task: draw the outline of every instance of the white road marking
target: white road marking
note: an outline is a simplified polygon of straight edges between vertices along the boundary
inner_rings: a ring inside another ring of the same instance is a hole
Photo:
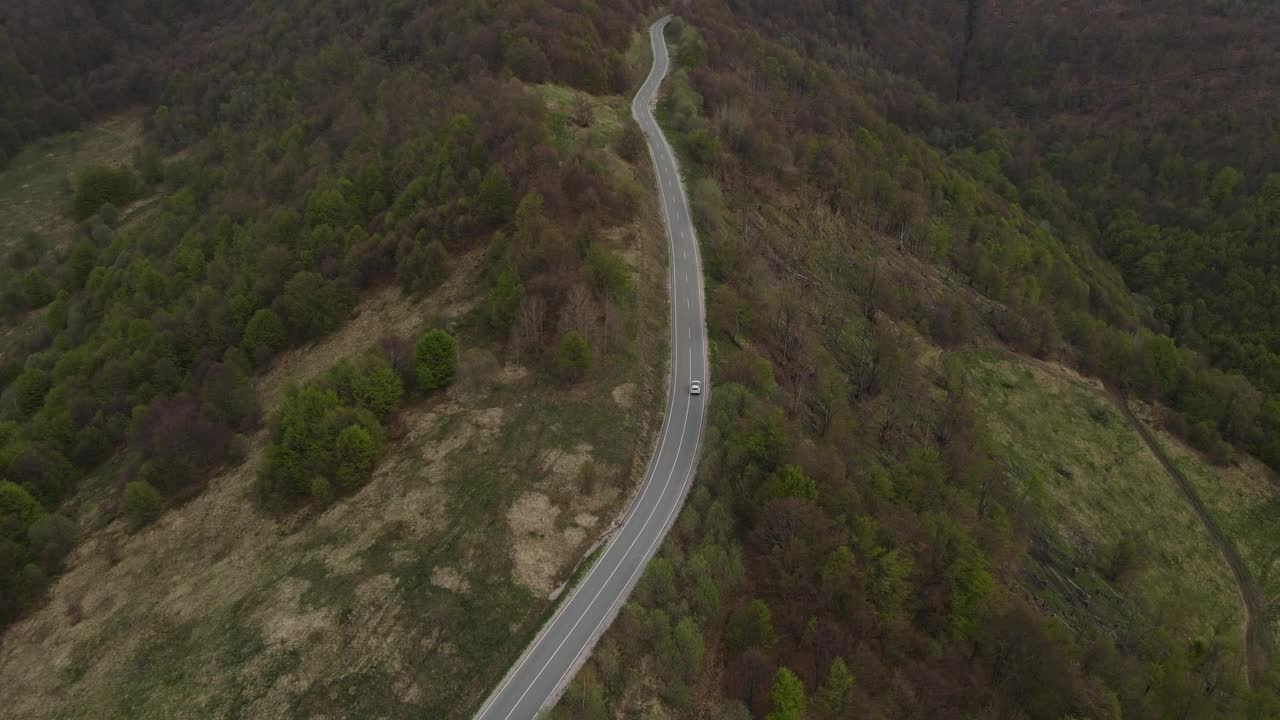
[[[672,416],[678,392],[673,387],[664,419],[660,442],[641,493],[627,512],[614,537],[607,543],[601,556],[527,649],[522,659],[485,703],[476,717],[482,719],[539,649],[543,647],[556,623],[563,619],[566,611],[590,584],[597,571],[603,572],[614,550],[621,549],[621,539],[653,490],[659,493],[649,514],[640,524],[635,536],[584,608],[502,720],[510,720],[582,622],[595,609],[600,598],[646,532],[671,487],[674,476],[680,464],[680,456],[689,426],[691,400],[687,404],[678,442],[669,472],[659,489],[659,467],[664,457],[666,442],[674,428]],[[669,232],[671,257],[674,263],[675,238],[693,239],[684,190],[676,173],[671,147],[647,110],[648,122],[640,122],[646,134],[661,141],[663,157],[650,146],[650,155],[659,170],[661,202]],[[640,121],[640,100],[650,104],[667,71],[668,61],[665,45],[660,38],[663,24],[651,27],[650,34],[656,63],[644,87],[646,91],[632,102],[633,115]],[[628,595],[625,591],[617,594],[552,689],[552,695],[557,694],[581,658],[594,644],[593,640]],[[662,539],[682,504],[677,498],[623,586],[631,587]],[[691,462],[679,487],[682,494],[687,491],[696,469],[696,462]],[[668,196],[673,178],[681,194],[674,200]],[[692,345],[687,350],[688,372],[693,374]],[[671,334],[676,339],[676,314],[673,301]],[[700,425],[693,439],[695,460],[700,440]],[[687,262],[689,258],[688,246],[682,246],[681,257]],[[688,284],[688,268],[682,268],[682,280]],[[539,713],[550,697],[539,700]],[[691,301],[686,293],[686,307],[691,309]],[[686,327],[686,335],[691,341],[691,327]],[[678,374],[673,362],[672,379]]]
[[[624,599],[624,595],[620,594],[593,630],[592,635],[596,634],[607,618],[615,612],[619,603]],[[579,658],[588,647],[584,646],[575,656],[573,660],[557,682],[557,687],[561,684],[572,669],[577,663]],[[664,527],[669,527],[676,512],[683,503],[677,503],[671,507],[664,522]],[[660,539],[665,536],[665,531],[654,537],[645,553],[646,558],[651,555]],[[647,562],[638,565],[626,581],[628,585],[633,584],[638,574],[646,567]],[[691,463],[682,485],[682,493],[688,485],[696,467],[696,463]],[[688,415],[692,402],[686,405],[685,427],[687,427]],[[668,485],[674,472],[674,465],[671,473],[668,477]],[[695,443],[695,455],[697,450],[697,443]],[[690,349],[690,363],[692,355]],[[677,461],[679,451],[678,447],[677,452]]]
[[[511,710],[504,716],[504,720],[509,720],[519,707],[524,698],[535,685],[543,673],[567,641],[577,627],[586,616],[585,610],[577,620],[554,650],[546,662],[535,676],[526,689],[515,702]],[[668,486],[671,478],[674,474],[683,444],[685,434],[688,424],[688,416],[692,403],[687,403],[685,417],[681,427],[680,440],[677,446],[676,452],[673,458],[672,467],[665,481],[662,494],[665,495]],[[620,560],[602,584],[600,588],[588,603],[588,610],[591,608],[617,572],[623,566]],[[642,533],[638,533],[626,550],[624,557],[630,554],[632,549],[643,534],[643,530],[647,527],[657,509],[660,504],[656,503],[641,528]],[[650,546],[650,550],[657,543],[658,537],[656,536]],[[643,564],[637,567],[637,572],[643,568]],[[692,356],[690,351],[690,361]],[[631,577],[635,575],[634,571]],[[572,668],[572,662],[569,667]]]

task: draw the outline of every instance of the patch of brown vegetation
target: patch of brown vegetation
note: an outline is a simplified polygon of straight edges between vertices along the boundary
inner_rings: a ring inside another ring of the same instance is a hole
[[[497,375],[498,382],[505,384],[512,384],[522,381],[528,377],[528,370],[523,366],[512,363],[508,363],[501,368]]]
[[[514,539],[512,544],[513,576],[518,583],[539,594],[548,595],[554,588],[554,579],[563,565],[565,560],[561,539],[554,529],[556,519],[562,510],[552,504],[548,496],[540,492],[529,492],[517,499],[512,505],[507,514],[508,525]]]
[[[429,439],[448,410],[406,410],[407,433],[388,447],[387,458],[366,487],[307,522],[295,520],[292,532],[259,510],[253,498],[254,473],[262,451],[263,436],[256,437],[249,461],[213,480],[205,492],[142,531],[130,536],[118,520],[87,538],[73,554],[68,569],[51,591],[56,598],[78,598],[83,617],[74,625],[65,618],[65,602],[52,602],[8,630],[0,654],[0,681],[13,695],[9,718],[38,718],[61,713],[73,716],[107,706],[117,687],[133,675],[146,646],[168,642],[172,628],[193,627],[216,643],[233,631],[259,637],[264,645],[244,666],[230,668],[200,655],[178,659],[193,670],[180,691],[208,697],[230,697],[235,686],[253,698],[245,717],[284,717],[303,690],[351,671],[350,658],[398,669],[418,647],[419,619],[403,616],[391,576],[382,573],[360,580],[344,621],[337,607],[317,606],[306,597],[325,588],[297,571],[305,566],[321,567],[326,578],[357,577],[366,570],[363,555],[392,528],[398,545],[406,546],[445,526],[448,495],[424,473],[405,472],[425,456],[448,463],[448,452]],[[291,652],[305,658],[298,667],[267,688],[255,686],[267,667]],[[114,543],[122,548],[120,561],[112,566],[104,549]],[[173,698],[156,698],[155,707],[183,707]],[[457,435],[479,426],[463,423]],[[192,705],[191,716],[203,715]]]
[[[464,594],[470,591],[470,583],[461,573],[457,568],[446,566],[439,566],[433,569],[431,579],[432,583],[438,587],[452,591],[457,593]]]
[[[633,404],[636,392],[636,385],[633,383],[626,383],[617,386],[611,391],[611,395],[615,403],[620,407],[624,409],[630,408]]]

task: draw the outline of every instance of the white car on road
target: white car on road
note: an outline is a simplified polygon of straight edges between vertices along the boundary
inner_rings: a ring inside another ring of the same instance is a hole
[[[693,380],[690,384],[690,395],[700,395],[702,390],[702,386],[701,382],[697,380]]]

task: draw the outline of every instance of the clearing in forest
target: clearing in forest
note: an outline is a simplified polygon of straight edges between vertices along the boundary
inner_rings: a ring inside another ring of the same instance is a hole
[[[53,235],[71,226],[69,212],[76,173],[88,165],[129,165],[134,148],[140,143],[142,129],[141,118],[135,113],[115,116],[95,125],[89,125],[79,130],[44,138],[29,144],[0,173],[0,244],[12,243],[27,233],[38,233],[54,240]]]
[[[1243,673],[1242,632],[1246,618],[1239,589],[1217,546],[1159,461],[1111,401],[1101,385],[1061,367],[997,351],[980,350],[954,354],[947,359],[958,366],[977,392],[972,393],[1000,457],[1031,510],[1044,521],[1025,571],[1024,586],[1050,612],[1078,630],[1088,623],[1109,631],[1128,624],[1140,612],[1166,628],[1179,628],[1188,641],[1219,641],[1237,656]]]

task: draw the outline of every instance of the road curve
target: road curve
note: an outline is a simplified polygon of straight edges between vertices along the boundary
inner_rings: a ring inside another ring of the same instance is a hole
[[[707,399],[707,362],[701,266],[689,208],[673,154],[652,113],[658,89],[671,64],[662,32],[671,18],[667,15],[649,27],[654,62],[648,77],[632,101],[632,114],[644,133],[654,166],[670,249],[671,327],[670,395],[662,428],[640,492],[601,555],[476,714],[476,720],[532,720],[558,697],[608,624],[612,621],[673,522],[685,498],[695,470]],[[691,380],[704,381],[703,395],[689,394]]]

